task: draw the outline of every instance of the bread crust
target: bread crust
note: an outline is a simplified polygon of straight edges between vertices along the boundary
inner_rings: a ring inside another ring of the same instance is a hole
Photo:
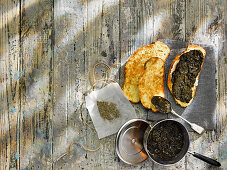
[[[134,103],[138,103],[140,101],[139,92],[139,80],[141,76],[142,76],[144,72],[144,68],[145,64],[150,58],[154,57],[158,57],[165,61],[169,55],[170,53],[170,49],[163,43],[159,41],[158,41],[154,43],[156,44],[151,44],[147,46],[143,46],[137,50],[136,51],[129,59],[126,64],[124,74],[125,72],[125,77],[124,81],[123,88],[122,88],[125,94],[128,99],[129,100]]]
[[[167,85],[177,104],[181,105],[182,107],[186,107],[191,104],[194,98],[196,90],[196,86],[198,85],[198,81],[201,70],[198,74],[196,78],[196,80],[193,87],[192,88],[192,99],[188,102],[190,103],[183,102],[175,98],[175,95],[174,97],[172,89],[173,83],[171,80],[172,78],[172,74],[175,70],[180,58],[180,56],[192,50],[198,50],[202,52],[203,56],[203,61],[201,65],[201,69],[202,69],[202,68],[206,54],[206,52],[202,47],[195,45],[189,45],[185,51],[180,54],[176,56],[172,63],[169,71]]]

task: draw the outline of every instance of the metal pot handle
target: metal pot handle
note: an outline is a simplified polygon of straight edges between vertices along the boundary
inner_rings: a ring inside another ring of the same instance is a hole
[[[187,152],[193,155],[195,157],[203,161],[215,166],[219,167],[222,165],[217,161],[215,160],[200,154],[195,152],[191,153],[193,152]]]

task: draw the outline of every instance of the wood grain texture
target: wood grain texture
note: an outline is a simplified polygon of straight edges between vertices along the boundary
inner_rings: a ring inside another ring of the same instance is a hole
[[[94,65],[99,62],[103,62],[109,65],[120,62],[120,58],[119,33],[119,1],[113,0],[109,0],[107,1],[101,1],[95,6],[92,4],[96,1],[89,2],[87,7],[88,11],[87,16],[88,21],[87,26],[85,29],[86,37],[85,41],[86,51],[86,61],[85,66],[87,73],[90,84],[87,84],[87,91],[94,82],[93,78],[89,72],[91,72]],[[105,162],[110,162],[114,167],[117,165],[115,161],[114,134],[106,139],[101,140],[100,150],[96,152],[87,152],[84,162],[86,165],[85,167],[89,169],[94,168],[101,169],[99,168],[107,169],[110,167],[107,163],[106,165]],[[91,147],[98,146],[99,142],[97,135],[94,131],[87,128],[86,139],[86,144]],[[101,73],[107,68],[98,67],[96,68],[97,73]],[[120,75],[116,74],[114,77],[116,78],[116,81],[118,81]],[[101,75],[96,77],[101,78]],[[94,10],[88,10],[92,8]]]
[[[223,44],[223,22],[222,18],[224,10],[222,8],[221,2],[215,1],[195,1],[197,2],[191,1],[186,1],[186,13],[185,18],[186,16],[186,22],[185,39],[191,43],[196,42],[208,44],[213,45],[216,51],[217,63],[217,72],[220,73],[224,63],[220,63],[221,56],[219,56],[223,52],[222,48]],[[219,158],[218,153],[219,151],[217,145],[221,145],[216,141],[221,141],[222,139],[219,132],[220,126],[216,132],[207,132],[203,136],[190,135],[193,137],[192,142],[190,146],[190,150],[196,151],[207,156]],[[203,169],[208,169],[212,167],[205,163],[193,158],[190,156],[186,156],[187,162],[187,168],[196,169],[194,168]],[[219,101],[218,99],[216,112],[217,116],[217,126],[221,125],[220,124],[220,119],[224,119],[224,115],[220,116],[222,113],[217,109],[224,107],[219,105],[226,100]],[[220,77],[218,77],[218,85],[222,84]],[[220,93],[220,89],[218,89],[218,93]]]
[[[52,84],[53,80],[53,40],[53,0],[45,0],[40,2],[34,1],[25,1],[21,2],[21,17],[20,26],[21,34],[20,32],[21,40],[20,44],[21,50],[21,73],[23,73],[20,78],[21,96],[21,111],[20,134],[20,167],[31,169],[30,168],[38,169],[39,168],[50,169],[52,166],[51,162],[52,158],[52,124],[51,119],[53,112],[52,100],[53,96]]]
[[[83,94],[86,90],[86,81],[85,58],[86,54],[85,43],[85,32],[82,31],[86,28],[87,18],[87,5],[86,1],[82,2],[62,1],[54,1],[55,27],[55,41],[54,64],[54,104],[53,127],[53,160],[55,160],[67,150],[71,142],[78,142],[85,145],[87,127],[83,125],[80,115],[80,107],[84,98]],[[79,162],[85,158],[86,152],[78,145],[73,145],[73,151],[52,165],[54,169],[73,169],[81,167],[80,163],[75,164],[75,159]]]
[[[21,69],[20,46],[20,38],[19,33],[20,27],[20,22],[19,18],[20,14],[20,5],[19,1],[7,1],[7,3],[1,3],[1,25],[0,27],[1,31],[0,35],[1,37],[0,56],[1,82],[1,96],[0,109],[1,113],[0,117],[1,121],[0,125],[1,133],[0,139],[1,139],[0,149],[1,153],[0,169],[4,169],[15,168],[20,169],[20,160],[19,156],[20,150],[20,130],[19,132],[21,116],[20,93],[20,82],[19,78]]]
[[[198,152],[217,159],[222,163],[221,169],[227,169],[226,143],[227,133],[227,72],[227,50],[226,46],[227,22],[226,1],[200,0],[143,0],[139,1],[133,0],[11,0],[1,0],[0,5],[0,105],[0,169],[143,169],[216,169],[188,155],[175,165],[167,167],[159,166],[148,159],[137,166],[125,165],[117,156],[115,152],[115,135],[102,139],[100,150],[93,152],[84,151],[79,145],[73,145],[72,151],[62,158],[58,159],[68,149],[71,142],[76,142],[94,149],[99,143],[96,133],[84,124],[81,117],[80,107],[84,100],[84,95],[94,82],[91,71],[95,63],[104,62],[108,64],[121,63],[121,69],[115,69],[112,77],[122,85],[124,77],[124,65],[129,57],[141,46],[150,44],[158,39],[171,39],[213,45],[216,51],[217,71],[217,84],[218,90],[216,115],[217,123],[217,131],[207,132],[200,136],[190,132],[191,143],[189,150]],[[133,104],[139,118],[146,119],[149,112],[139,104]],[[97,67],[96,74],[99,79],[104,75],[105,67]],[[86,121],[90,121],[89,115],[83,106]]]
[[[28,1],[24,2],[18,1],[7,1],[2,8],[4,16],[0,17],[5,19],[1,26],[3,40],[1,44],[1,57],[5,58],[1,62],[3,71],[2,74],[2,84],[6,87],[1,89],[1,93],[6,95],[3,99],[3,105],[8,107],[1,107],[3,114],[8,114],[8,119],[5,120],[4,126],[8,124],[8,128],[4,127],[0,129],[6,129],[9,136],[1,135],[1,140],[8,142],[5,147],[1,149],[2,151],[7,150],[7,155],[1,154],[2,169],[17,168],[15,169],[28,168],[37,168],[41,167],[45,168],[49,168],[52,166],[48,162],[49,158],[51,161],[51,135],[50,130],[51,98],[51,66],[52,50],[51,45],[52,41],[51,37],[52,33],[51,27],[52,23],[52,1],[44,1],[40,2]],[[4,162],[4,155],[6,160]]]

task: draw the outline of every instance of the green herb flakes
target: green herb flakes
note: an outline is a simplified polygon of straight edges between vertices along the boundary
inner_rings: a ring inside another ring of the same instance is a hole
[[[113,120],[117,118],[119,118],[120,114],[119,110],[117,108],[116,104],[112,103],[113,102],[97,101],[97,104],[100,115],[104,120],[109,120],[109,121]]]

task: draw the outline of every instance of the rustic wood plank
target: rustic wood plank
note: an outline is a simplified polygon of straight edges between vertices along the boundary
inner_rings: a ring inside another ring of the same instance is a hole
[[[5,54],[7,50],[7,41],[8,37],[7,35],[5,23],[7,22],[7,13],[6,15],[7,10],[3,10],[3,9],[7,9],[6,6],[7,5],[1,4],[0,8],[2,12],[0,13],[1,21],[1,30],[0,34],[1,38],[0,45],[0,69],[1,77],[0,75],[1,89],[1,100],[2,102],[0,103],[1,111],[0,117],[1,125],[0,141],[1,139],[0,146],[0,151],[1,151],[0,155],[1,163],[0,161],[1,169],[9,169],[10,158],[7,159],[7,157],[10,157],[10,149],[9,151],[10,146],[8,143],[10,144],[9,133],[9,125],[8,110],[7,106],[6,79],[6,69],[7,71],[6,64],[6,56]],[[8,148],[8,153],[7,151]]]
[[[185,37],[187,41],[192,42],[202,43],[206,44],[213,45],[216,51],[216,56],[218,56],[222,53],[223,49],[223,27],[222,29],[223,22],[223,10],[222,6],[219,2],[215,1],[195,1],[197,2],[191,1],[192,2],[186,1],[186,28],[185,33],[186,33]],[[223,113],[225,108],[226,107],[222,105],[227,102],[223,99],[218,98],[217,109],[217,132],[207,132],[200,137],[196,136],[197,135],[190,133],[193,139],[190,146],[190,150],[195,151],[200,153],[214,158],[218,158],[219,153],[218,146],[220,142],[224,139],[220,137],[220,130],[226,126],[224,124],[220,124],[223,119]],[[206,168],[211,169],[213,168],[207,164],[196,159],[190,156],[186,156],[187,162],[186,167],[192,169],[202,169]],[[216,58],[217,60],[217,71],[222,75],[218,75],[218,86],[219,97],[223,96],[224,90],[223,86],[224,84],[220,78],[220,76],[223,76],[220,69],[221,67],[223,70],[223,62],[220,62],[220,58]],[[222,113],[220,113],[219,109],[221,109]],[[220,141],[219,142],[215,141],[215,139]]]
[[[109,0],[107,1],[100,1],[97,3],[88,2],[88,12],[87,10],[88,20],[87,26],[85,29],[86,41],[85,39],[86,51],[86,64],[85,66],[86,70],[92,72],[92,68],[95,64],[99,62],[103,62],[109,65],[120,62],[120,55],[119,32],[119,0]],[[116,167],[115,156],[115,152],[114,143],[115,135],[112,135],[101,140],[101,145],[99,150],[95,152],[87,152],[85,161],[82,167],[86,169],[87,168],[98,168],[96,169],[105,168],[103,169]],[[86,135],[86,144],[91,147],[98,145],[100,141],[97,137],[97,135],[94,131],[87,128]],[[93,78],[90,73],[89,79],[87,79],[87,90],[94,82]],[[113,78],[118,81],[119,77],[118,72]],[[105,68],[97,67],[97,71],[101,69],[101,70],[105,70]],[[101,78],[100,76],[97,78]]]
[[[19,88],[20,90],[19,82],[20,84],[19,75],[21,70],[19,48],[20,44],[19,33],[19,16],[20,6],[19,1],[9,1],[1,4],[1,15],[0,34],[1,40],[0,51],[1,85],[1,103],[0,105],[1,115],[0,119],[1,123],[1,137],[0,135],[1,141],[0,149],[1,151],[1,162],[0,169],[6,169],[13,168],[20,169],[20,156],[19,158],[20,150],[20,140],[19,142],[20,136],[19,126],[21,109],[20,106],[20,95]]]
[[[218,121],[217,128],[217,135],[216,139],[218,142],[217,146],[218,152],[218,160],[221,161],[223,169],[227,169],[227,154],[226,156],[227,138],[227,96],[226,98],[227,92],[227,71],[226,73],[227,67],[227,49],[226,44],[227,36],[226,38],[227,32],[227,11],[226,13],[227,7],[227,1],[222,2],[220,1],[219,7],[220,13],[222,17],[220,19],[222,20],[218,28],[219,30],[223,31],[223,37],[224,41],[220,43],[222,44],[223,49],[219,54],[220,56],[218,60],[218,96],[217,101],[218,99],[217,116],[217,123]]]
[[[185,1],[183,0],[173,0],[169,1],[154,1],[154,9],[155,7],[154,14],[154,37],[153,41],[155,41],[159,39],[170,39],[184,41],[185,39]]]
[[[59,161],[54,162],[53,168],[56,169],[81,169],[84,165],[86,153],[79,145],[73,145],[72,151],[60,159],[57,158],[67,151],[72,142],[77,142],[83,145],[86,145],[86,131],[87,127],[82,123],[80,107],[84,100],[83,93],[87,92],[86,85],[89,81],[85,81],[88,75],[85,69],[85,58],[86,54],[85,43],[85,30],[87,26],[87,1],[80,2],[80,1],[65,0],[57,1],[54,2],[55,34],[54,75],[54,104],[53,127],[53,160],[57,160]]]
[[[20,149],[21,151],[20,156],[21,160],[20,164],[21,168],[32,168],[36,169],[40,168],[51,169],[52,165],[52,132],[51,117],[53,113],[52,110],[52,97],[53,89],[52,91],[53,51],[53,0],[48,0],[40,1],[23,1],[21,5],[21,75],[20,79],[21,97],[21,119],[20,130],[21,134],[20,139]]]
[[[227,137],[227,96],[226,98],[227,92],[227,71],[226,73],[227,67],[227,57],[225,56],[221,56],[218,63],[219,64],[218,77],[218,99],[217,97],[218,102],[217,115],[218,113],[217,120],[218,124],[217,125],[216,139],[215,144],[216,148],[214,148],[218,150],[218,160],[221,161],[222,165],[223,168],[227,168],[227,155],[226,157]]]

